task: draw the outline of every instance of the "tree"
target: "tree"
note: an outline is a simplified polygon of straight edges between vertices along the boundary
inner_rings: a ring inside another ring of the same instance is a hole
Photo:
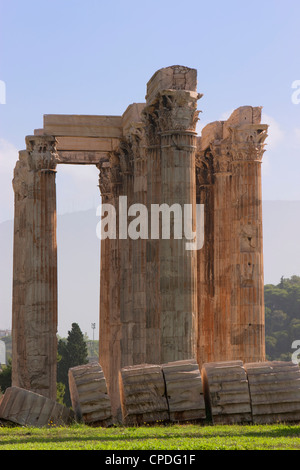
[[[282,277],[278,285],[265,285],[265,306],[266,328],[266,347],[267,359],[274,360],[290,361],[293,351],[291,345],[296,340],[300,340],[300,276],[292,276],[290,279]]]
[[[68,372],[70,368],[80,365],[86,364],[88,361],[88,357],[87,346],[82,332],[78,324],[74,323],[73,322],[71,331],[68,331],[68,336],[66,340],[60,339],[58,343],[58,356],[57,373],[58,389],[62,390],[62,383],[65,388],[64,399],[65,406],[71,407],[71,401],[68,380]]]

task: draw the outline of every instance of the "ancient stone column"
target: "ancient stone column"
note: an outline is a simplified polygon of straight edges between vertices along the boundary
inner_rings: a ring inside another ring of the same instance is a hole
[[[101,239],[100,284],[100,316],[99,323],[100,327],[99,344],[99,357],[107,382],[108,389],[111,400],[113,416],[117,416],[118,410],[120,404],[118,380],[118,372],[121,367],[121,344],[122,326],[120,316],[120,242],[118,234],[119,227],[117,214],[119,209],[119,195],[121,184],[120,165],[118,155],[113,151],[109,156],[109,160],[101,163],[97,166],[100,170],[99,185],[102,198],[102,204],[109,204],[115,211],[116,232],[114,237],[111,236]],[[102,214],[106,217],[107,213]],[[114,223],[114,219],[110,222]]]
[[[261,123],[261,109],[249,107],[238,108],[227,121],[219,121],[209,124],[203,129],[197,158],[197,197],[205,204],[205,240],[203,249],[198,253],[198,299],[199,319],[198,342],[198,363],[234,360],[257,361],[264,359],[264,326],[262,220],[261,175],[261,164],[267,127]]]
[[[261,166],[268,126],[261,124],[261,108],[243,107],[235,111],[226,123],[231,143],[230,147],[232,156],[232,186],[231,195],[232,227],[231,248],[232,270],[232,291],[230,324],[231,334],[232,357],[249,362],[263,361],[265,357],[264,306],[263,250]]]
[[[161,364],[161,344],[160,339],[161,335],[160,320],[161,303],[160,294],[160,264],[159,260],[160,246],[160,239],[151,239],[151,210],[152,204],[161,204],[161,159],[160,138],[157,115],[153,106],[144,109],[146,145],[146,157],[147,191],[146,197],[148,214],[148,223],[149,237],[146,241],[146,341],[146,362],[150,364]]]
[[[151,240],[148,244],[147,255],[149,286],[151,282],[152,291],[149,295],[148,317],[152,325],[152,341],[149,335],[149,344],[154,350],[150,357],[161,363],[196,357],[197,301],[196,281],[197,275],[197,259],[196,251],[187,249],[188,238],[184,232],[183,221],[186,207],[191,207],[190,220],[190,229],[196,232],[196,214],[195,169],[196,135],[195,129],[198,118],[197,101],[200,97],[196,90],[196,71],[185,67],[175,66],[158,71],[150,81],[147,88],[147,104],[145,112],[147,117],[146,128],[148,135],[148,208],[151,212]],[[157,240],[153,239],[153,222],[154,204],[166,205],[171,220],[163,217]],[[177,231],[181,228],[181,236]]]
[[[14,281],[13,300],[13,385],[33,391],[51,399],[56,399],[57,334],[57,254],[56,231],[56,188],[55,184],[57,157],[54,137],[48,136],[30,136],[26,138],[27,150],[20,153],[20,158],[16,166],[13,184],[15,195]]]
[[[128,107],[123,116],[123,132],[124,138],[120,146],[120,158],[123,183],[122,188],[122,193],[127,196],[128,212],[128,240],[121,240],[121,267],[123,279],[121,290],[122,350],[122,367],[145,363],[146,359],[146,245],[147,233],[145,223],[147,223],[146,204],[147,187],[144,128],[141,114],[145,105],[141,103],[134,103]]]

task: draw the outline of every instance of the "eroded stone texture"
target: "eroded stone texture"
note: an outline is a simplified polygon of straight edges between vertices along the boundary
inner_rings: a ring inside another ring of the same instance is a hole
[[[89,425],[108,426],[113,423],[110,397],[109,397],[107,389],[106,380],[101,367],[98,363],[95,362],[84,365],[75,367],[70,369],[68,374],[70,393],[72,403],[72,407],[75,413],[77,420]]]
[[[165,394],[165,384],[161,366],[155,365],[142,364],[121,369],[119,376],[120,382],[120,389],[123,420],[126,425],[140,425],[148,423],[153,423],[167,421],[169,420],[168,404]]]
[[[166,386],[166,392],[169,410],[170,420],[172,422],[197,421],[202,421],[206,419],[205,403],[203,391],[201,374],[196,360],[184,360],[163,364],[162,368]]]
[[[279,422],[300,422],[300,370],[298,365],[291,362],[287,362],[273,361],[274,362],[250,363],[244,365],[248,376],[253,420],[254,424],[271,424]]]
[[[230,361],[226,362],[204,364],[202,368],[202,376],[207,412],[213,423],[228,424],[234,424],[251,423],[252,421],[250,398],[247,376],[242,361]]]
[[[71,410],[60,404],[43,396],[27,390],[17,387],[11,387],[6,390],[0,402],[0,419],[12,422],[22,426],[34,426],[36,427],[68,425],[74,421],[74,414]]]

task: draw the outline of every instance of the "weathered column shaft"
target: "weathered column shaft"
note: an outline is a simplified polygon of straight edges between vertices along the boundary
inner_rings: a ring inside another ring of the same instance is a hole
[[[213,220],[210,224],[213,228],[213,249],[209,251],[205,239],[204,251],[198,255],[200,279],[204,276],[204,288],[201,282],[198,286],[199,310],[198,363],[232,360],[242,360],[248,362],[264,360],[265,351],[264,340],[264,299],[262,227],[261,162],[264,151],[264,141],[267,135],[267,126],[261,123],[261,108],[241,107],[236,110],[226,122],[217,122],[209,124],[202,130],[200,160],[205,155],[211,154],[213,181]],[[212,266],[213,261],[213,290],[209,296],[207,289],[209,275],[205,274],[207,266]]]
[[[28,154],[27,155],[28,163],[26,179],[27,193],[22,205],[25,217],[24,237],[22,237],[22,243],[25,254],[18,261],[18,239],[20,232],[15,241],[15,270],[17,279],[20,271],[19,263],[24,261],[24,271],[23,284],[20,288],[24,302],[24,306],[18,307],[14,298],[13,326],[14,330],[14,338],[22,338],[21,344],[13,346],[18,349],[24,346],[24,352],[14,361],[13,383],[28,389],[52,399],[56,399],[57,334],[57,254],[56,231],[56,201],[55,170],[56,164],[55,139],[48,136],[34,137],[26,137]],[[19,199],[16,195],[16,214],[20,215]],[[23,328],[22,334],[18,328]],[[17,233],[19,221],[16,226]]]
[[[196,232],[196,196],[195,173],[196,134],[195,129],[198,118],[197,101],[200,97],[196,90],[196,74],[194,70],[179,66],[175,66],[158,71],[149,82],[147,88],[147,104],[144,112],[146,121],[148,176],[147,189],[149,218],[151,229],[151,239],[147,243],[147,360],[156,363],[160,363],[196,357],[197,313],[197,256],[196,251],[187,249],[188,243],[192,241],[185,232],[188,222],[190,231]],[[153,235],[155,205],[159,206],[160,220],[156,220],[159,227],[157,240]],[[192,210],[188,220],[188,208]]]
[[[161,329],[161,363],[196,357],[196,337],[197,303],[196,299],[197,259],[196,250],[187,250],[187,239],[182,232],[182,239],[175,239],[175,228],[171,228],[171,235],[169,240],[162,239],[160,243],[160,263]],[[166,204],[171,208],[173,204],[178,204],[181,209],[181,226],[184,233],[183,221],[185,205],[192,205],[192,214],[193,220],[191,226],[196,232],[195,207],[196,200],[195,187],[195,156],[196,135],[174,130],[169,133],[162,133],[161,149],[161,176],[162,184],[161,203]],[[175,217],[170,217],[171,225],[176,223]]]
[[[214,294],[215,290],[214,275],[214,183],[214,178],[211,154],[208,152],[197,156],[196,161],[196,203],[204,205],[204,244],[202,249],[197,251],[197,286],[198,321],[197,344],[197,361],[200,367],[204,362],[211,362],[214,355],[215,322],[214,307]]]
[[[246,135],[254,135],[257,142],[255,146],[250,142],[245,145],[239,143],[234,150],[234,158],[232,164],[232,243],[231,254],[233,267],[232,278],[231,335],[232,355],[242,359],[246,362],[262,361],[265,357],[264,306],[263,250],[262,213],[261,172],[261,161],[263,153],[263,148],[259,141],[264,137],[265,128],[259,129],[258,135],[255,126],[250,126]]]
[[[145,128],[147,144],[147,196],[148,224],[149,234],[149,238],[146,242],[146,362],[150,364],[161,364],[161,344],[160,339],[161,335],[160,320],[161,305],[160,288],[160,246],[161,240],[157,239],[151,239],[151,214],[152,204],[161,204],[161,159],[160,138],[157,125],[157,116],[152,114],[152,109],[146,115],[146,123]]]
[[[113,415],[117,416],[120,405],[118,378],[118,372],[121,367],[121,344],[122,326],[120,316],[120,243],[118,232],[119,228],[118,219],[116,216],[116,238],[109,237],[101,240],[100,296],[100,318],[99,323],[100,327],[99,344],[99,361],[103,369],[106,379],[111,401]],[[99,183],[102,199],[102,204],[108,204],[115,209],[117,216],[119,209],[119,192],[121,183],[119,161],[118,157],[115,153],[111,153],[109,161],[99,165],[100,173]]]

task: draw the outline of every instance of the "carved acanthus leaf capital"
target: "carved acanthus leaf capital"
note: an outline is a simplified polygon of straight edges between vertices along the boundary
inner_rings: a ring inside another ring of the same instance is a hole
[[[24,199],[28,194],[28,178],[29,164],[28,166],[29,153],[25,150],[19,152],[19,159],[16,163],[14,171],[14,176],[12,182],[13,189],[15,193],[20,199]]]
[[[29,159],[28,161],[30,169],[34,171],[41,170],[55,170],[57,164],[59,160],[56,148],[57,141],[54,136],[42,135],[40,136],[26,136],[26,147],[29,154]]]
[[[176,131],[188,131],[195,132],[197,121],[198,123],[200,111],[197,108],[197,101],[203,96],[196,92],[181,90],[165,90],[160,93],[158,104],[158,113],[159,127],[161,132]]]
[[[230,171],[230,165],[232,160],[231,149],[231,145],[229,139],[225,139],[221,140],[216,140],[210,144],[210,149],[213,160],[214,172],[217,173],[226,173]]]
[[[265,142],[267,135],[268,125],[260,124],[252,124],[239,127],[230,127],[231,139],[231,149],[232,153],[233,161],[256,161],[261,162],[265,151]]]
[[[101,194],[104,200],[106,200],[112,197],[116,197],[118,194],[120,185],[122,184],[122,179],[120,162],[118,153],[114,151],[110,153],[107,161],[103,161],[98,164],[97,167],[100,171],[99,178],[99,186]]]

